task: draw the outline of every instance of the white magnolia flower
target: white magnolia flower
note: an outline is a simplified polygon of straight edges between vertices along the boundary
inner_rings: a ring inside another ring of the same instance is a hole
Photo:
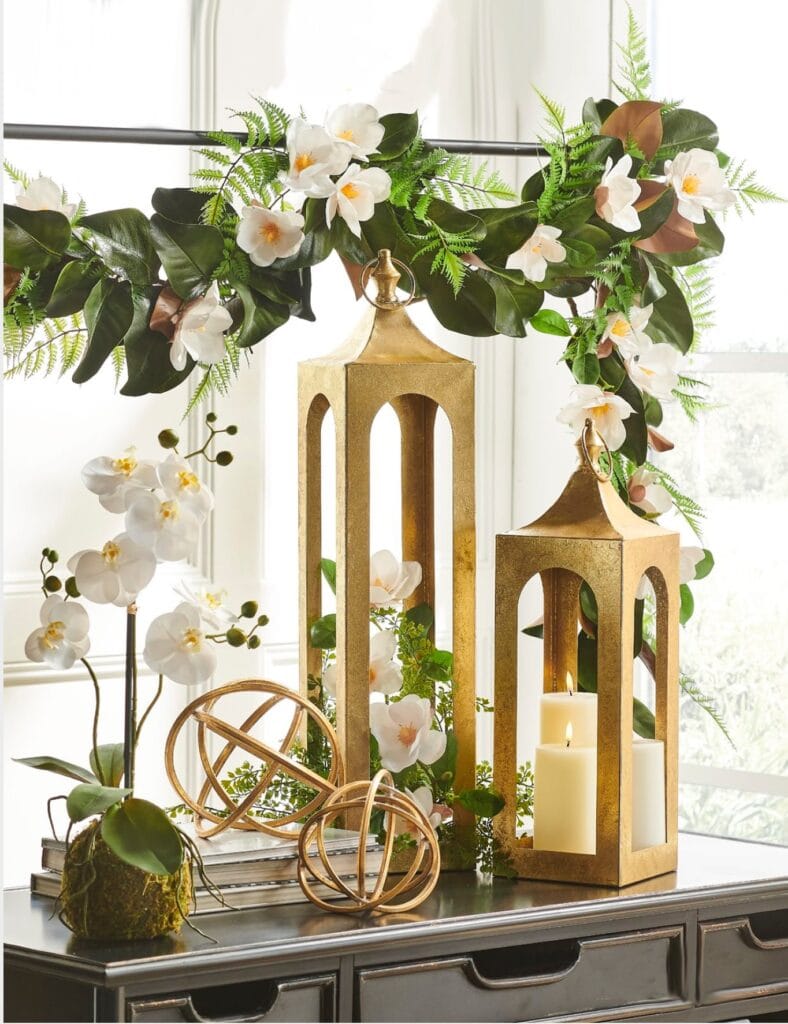
[[[304,239],[303,227],[304,219],[300,213],[270,210],[258,204],[243,207],[237,230],[237,242],[239,247],[250,255],[251,262],[258,266],[265,267],[270,266],[276,259],[292,256],[298,252]]]
[[[225,354],[225,344],[224,333],[232,324],[232,317],[226,308],[221,305],[217,283],[214,281],[205,295],[186,304],[177,324],[170,348],[170,361],[175,370],[182,370],[186,366],[187,353],[198,362],[210,364],[221,361]]]
[[[351,156],[364,159],[376,152],[385,130],[383,125],[379,122],[379,114],[375,107],[363,103],[344,104],[332,112],[327,119],[326,126],[329,133],[349,147]]]
[[[621,158],[613,166],[612,157],[608,157],[600,184],[595,192],[597,214],[607,222],[623,230],[631,232],[640,229],[639,216],[633,205],[639,198],[642,189],[637,181],[629,176],[632,165],[632,157],[628,154]]]
[[[625,358],[645,350],[651,345],[651,340],[644,332],[653,311],[653,303],[643,307],[631,306],[626,316],[620,312],[613,312],[608,315],[605,332],[602,339],[602,344],[609,341],[616,345],[621,353]]]
[[[175,498],[165,499],[153,492],[141,491],[133,496],[125,517],[126,531],[134,542],[153,551],[157,558],[164,561],[177,561],[185,557],[193,550],[198,538],[200,523],[196,515]]]
[[[351,164],[335,184],[333,193],[329,195],[326,207],[326,222],[330,226],[336,214],[346,221],[351,232],[359,238],[361,233],[360,222],[368,220],[373,216],[375,204],[384,201],[389,197],[391,189],[391,179],[387,172],[379,168],[361,169],[358,164]]]
[[[628,373],[632,381],[643,391],[660,400],[672,400],[672,391],[678,384],[678,368],[681,358],[680,352],[669,343],[650,344],[646,349],[632,356],[626,363]]]
[[[711,151],[696,148],[678,154],[674,160],[665,162],[666,184],[674,189],[678,200],[677,211],[681,216],[694,223],[701,224],[705,222],[705,210],[719,211],[725,209],[735,202],[735,196],[727,186],[725,175],[718,162],[717,156]]]
[[[76,579],[78,589],[85,598],[95,603],[104,604],[111,603],[120,607],[125,607],[132,603],[137,595],[153,578],[156,568],[156,558],[151,549],[135,543],[126,533],[122,533],[106,543],[101,550],[86,550],[78,552],[68,561],[68,567]]]
[[[158,467],[157,472],[158,481],[167,498],[177,500],[180,506],[192,512],[201,524],[214,506],[213,494],[194,472],[188,462],[172,452]]]
[[[370,559],[370,605],[377,607],[388,607],[411,596],[421,582],[423,572],[419,562],[406,562],[400,563],[390,551],[384,549],[373,554]]]
[[[683,584],[691,582],[696,577],[697,566],[705,557],[705,551],[700,546],[680,546],[679,582]],[[642,600],[648,597],[654,597],[654,591],[650,580],[644,574],[639,582],[635,598]]]
[[[319,198],[329,196],[335,186],[330,176],[342,173],[347,168],[350,158],[350,149],[322,127],[308,124],[303,119],[293,119],[288,127],[286,141],[290,164],[286,184],[290,188]]]
[[[81,604],[52,595],[43,602],[40,611],[41,626],[30,634],[25,644],[25,653],[28,659],[35,662],[45,662],[57,668],[67,669],[87,654],[90,644],[88,637],[89,623],[88,613]]]
[[[382,630],[371,637],[369,657],[369,691],[390,695],[398,692],[402,685],[402,675],[400,666],[393,661],[396,650],[396,637],[393,630]],[[326,668],[323,674],[323,684],[326,690],[332,697],[336,697],[337,666],[333,661]]]
[[[624,442],[626,434],[623,422],[634,411],[628,402],[613,393],[603,391],[596,385],[577,385],[571,390],[569,403],[562,408],[557,417],[558,421],[569,425],[575,434],[579,436],[587,419],[591,419],[597,430],[612,450],[618,449]]]
[[[440,825],[444,816],[438,811],[434,811],[435,804],[432,791],[428,786],[424,785],[413,791],[406,788],[404,791],[424,813],[433,829]],[[396,835],[409,833],[412,826],[408,821],[401,817],[395,817],[394,830]]]
[[[82,479],[88,490],[97,495],[102,506],[110,512],[121,513],[125,511],[131,493],[138,489],[149,490],[156,487],[158,482],[155,463],[151,461],[137,460],[136,450],[133,446],[126,449],[122,455],[114,459],[106,456],[97,457],[88,462],[82,469]]]
[[[659,515],[668,511],[672,506],[673,502],[669,493],[659,481],[658,474],[641,467],[633,473],[628,482],[628,494],[630,502],[650,516]]]
[[[393,703],[373,703],[370,707],[370,728],[378,742],[383,768],[396,773],[419,761],[425,764],[432,764],[442,756],[446,747],[446,734],[431,729],[433,715],[429,700],[410,693],[400,701]]]
[[[546,225],[538,225],[533,233],[519,249],[507,258],[506,267],[510,269],[520,269],[529,281],[540,282],[544,280],[548,263],[560,263],[566,259],[566,251],[563,245],[557,240],[562,233],[561,229]]]
[[[225,605],[227,594],[225,589],[211,590],[202,586],[197,592],[183,580],[174,591],[187,602],[199,610],[203,622],[213,630],[218,632],[226,631],[228,627],[237,622],[239,617],[229,610]]]
[[[216,655],[212,645],[202,630],[200,612],[194,605],[185,602],[178,605],[173,612],[163,614],[153,620],[147,632],[143,658],[151,670],[181,684],[187,685],[205,682],[213,673],[216,666]]]
[[[63,202],[63,194],[61,189],[51,178],[40,176],[29,184],[27,188],[16,195],[16,205],[22,208],[33,211],[48,210],[61,213],[70,220],[74,215],[77,205]]]

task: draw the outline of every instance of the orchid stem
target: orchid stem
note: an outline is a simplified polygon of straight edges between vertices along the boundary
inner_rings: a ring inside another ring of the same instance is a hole
[[[92,733],[93,759],[95,763],[96,773],[100,784],[104,785],[105,783],[98,753],[98,729],[100,710],[100,691],[98,679],[92,667],[84,656],[81,660],[90,675],[94,690],[95,700]]]
[[[159,673],[158,682],[158,686],[156,692],[141,718],[137,726],[136,733],[135,745],[139,743],[139,738],[144,724],[148,716],[160,697],[163,689],[163,675]]]
[[[132,603],[128,606],[127,614],[125,675],[124,712],[124,783],[126,788],[133,790],[134,786],[134,755],[136,728],[136,658],[135,654],[136,644],[136,605]]]

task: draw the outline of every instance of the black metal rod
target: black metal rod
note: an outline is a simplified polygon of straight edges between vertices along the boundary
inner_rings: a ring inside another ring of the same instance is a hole
[[[159,145],[211,146],[220,145],[203,132],[177,129],[54,125],[41,125],[17,123],[6,123],[4,130],[4,138],[18,140],[117,143]],[[441,139],[426,139],[427,146],[445,149],[450,152],[486,156],[546,156],[545,150],[538,143],[524,142],[482,141]],[[226,132],[241,141],[245,141],[246,133]]]
[[[126,645],[124,703],[124,787],[134,790],[135,762],[136,720],[136,605],[132,604],[127,608],[126,631]]]

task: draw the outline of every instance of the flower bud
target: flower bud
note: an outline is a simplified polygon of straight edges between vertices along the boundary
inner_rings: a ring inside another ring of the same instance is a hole
[[[231,424],[226,429],[226,433],[231,436],[237,435],[238,429],[237,425]]]
[[[52,564],[56,563],[59,559],[59,555],[57,551],[53,549],[49,549],[48,554],[48,559]]]
[[[66,579],[65,584],[65,590],[68,595],[73,598],[76,598],[80,596],[80,592],[77,585],[75,577],[71,576]]]
[[[232,453],[226,450],[224,450],[217,453],[215,461],[219,466],[227,466],[233,461],[233,457]]]
[[[161,431],[158,435],[158,441],[161,446],[166,449],[174,449],[179,443],[179,436],[171,429],[168,428]]]
[[[241,616],[245,618],[253,618],[257,615],[258,605],[256,601],[245,601],[241,607]]]
[[[206,423],[213,424],[217,419],[217,414],[214,412],[209,412],[206,416]]]
[[[266,626],[269,622],[269,617],[264,614],[259,616],[257,620],[257,625],[261,627]]]
[[[45,589],[51,593],[58,591],[62,585],[61,581],[57,576],[52,575],[45,577],[44,584]]]
[[[250,636],[247,644],[248,648],[253,650],[259,648],[261,642],[259,636]]]
[[[247,639],[246,634],[240,629],[236,627],[232,627],[225,633],[228,644],[233,647],[240,647],[247,643]]]
[[[49,549],[50,548],[47,547],[43,548],[41,554],[43,558],[48,558],[49,554]]]

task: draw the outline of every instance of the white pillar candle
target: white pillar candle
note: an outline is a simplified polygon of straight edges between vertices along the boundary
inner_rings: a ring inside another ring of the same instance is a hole
[[[663,844],[666,840],[665,817],[665,759],[663,742],[635,737],[633,741],[632,752],[632,851]]]
[[[541,744],[536,749],[534,771],[534,826],[533,849],[586,854],[594,854],[596,850],[596,787],[597,751],[595,746],[574,746],[571,739],[572,728],[570,724],[565,728],[570,742]]]
[[[571,674],[567,674],[568,691],[564,692],[550,692],[542,694],[540,698],[540,742],[544,744],[564,743],[567,724],[571,724],[573,736],[572,744],[578,747],[597,746],[597,711],[598,703],[596,694],[577,692],[573,691]]]

